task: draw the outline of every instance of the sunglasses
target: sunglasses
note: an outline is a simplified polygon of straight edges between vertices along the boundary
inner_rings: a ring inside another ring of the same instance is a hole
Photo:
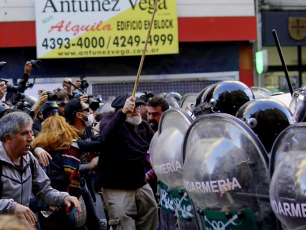
[[[62,102],[57,104],[59,107],[63,107],[67,104],[65,102]]]

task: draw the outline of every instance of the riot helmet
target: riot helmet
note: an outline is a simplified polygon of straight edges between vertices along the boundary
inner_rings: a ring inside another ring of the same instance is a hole
[[[198,95],[196,99],[194,111],[193,109],[193,116],[198,116],[203,114],[202,109],[204,105],[204,101],[206,100],[206,97],[208,93],[215,85],[216,84],[213,84],[206,86]]]
[[[244,104],[255,98],[253,93],[248,86],[241,82],[228,80],[226,81],[222,81],[217,83],[211,88],[204,92],[202,96],[201,103],[195,112],[196,116],[204,114],[217,113],[225,113],[235,115],[239,108]]]
[[[44,105],[40,108],[40,112],[44,115],[43,116],[44,121],[46,119],[50,116],[58,116],[59,114],[58,110],[58,106],[56,102],[54,101],[48,101],[43,104]]]
[[[174,98],[178,103],[182,98],[181,94],[180,94],[177,92],[170,92],[168,93],[167,93],[165,97],[167,98],[170,97]]]
[[[6,112],[11,109],[8,105],[2,102],[1,104],[0,102],[0,118],[5,115]]]
[[[258,137],[266,148],[269,153],[277,136],[286,128],[291,124],[295,122],[292,114],[287,106],[281,102],[273,98],[262,98],[253,100],[243,105],[237,112],[236,116],[243,121],[256,133]]]
[[[154,98],[154,94],[150,92],[136,92],[135,96],[138,98],[142,99],[146,104],[153,96]]]
[[[211,85],[206,86],[198,95],[196,99],[195,105],[196,107],[201,104],[204,103],[204,102],[206,98],[207,94],[210,90],[211,89],[215,86],[215,84],[211,84]]]

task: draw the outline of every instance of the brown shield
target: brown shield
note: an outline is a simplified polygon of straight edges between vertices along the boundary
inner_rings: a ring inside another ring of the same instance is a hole
[[[304,39],[306,36],[306,17],[289,17],[288,20],[288,27],[289,33],[292,39],[299,41]]]

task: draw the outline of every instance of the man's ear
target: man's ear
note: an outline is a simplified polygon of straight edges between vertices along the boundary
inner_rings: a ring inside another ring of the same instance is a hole
[[[76,117],[82,119],[83,118],[81,113],[79,112],[77,112],[75,116]]]
[[[7,132],[4,136],[5,142],[7,142],[11,140],[11,137]]]

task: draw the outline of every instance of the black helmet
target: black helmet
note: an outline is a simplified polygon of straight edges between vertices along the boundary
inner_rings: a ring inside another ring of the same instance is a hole
[[[205,100],[208,92],[216,85],[214,84],[212,84],[207,86],[201,91],[196,99],[196,103],[195,105],[196,107],[201,104],[204,103]]]
[[[43,115],[43,119],[45,120],[46,119],[51,115],[55,116],[59,115],[58,108],[58,106],[56,102],[54,101],[47,101],[41,106],[40,111]]]
[[[197,109],[194,114],[197,115],[213,113],[225,113],[235,115],[239,108],[244,104],[249,101],[254,99],[254,95],[250,88],[243,83],[238,81],[232,81],[228,80],[226,81],[222,81],[207,87],[207,89],[201,92],[198,99],[197,98],[197,103],[200,103]]]
[[[236,116],[242,120],[256,133],[258,137],[266,148],[269,153],[277,136],[287,127],[295,121],[291,112],[287,106],[281,102],[273,98],[262,98],[253,100],[243,105],[237,112]]]

